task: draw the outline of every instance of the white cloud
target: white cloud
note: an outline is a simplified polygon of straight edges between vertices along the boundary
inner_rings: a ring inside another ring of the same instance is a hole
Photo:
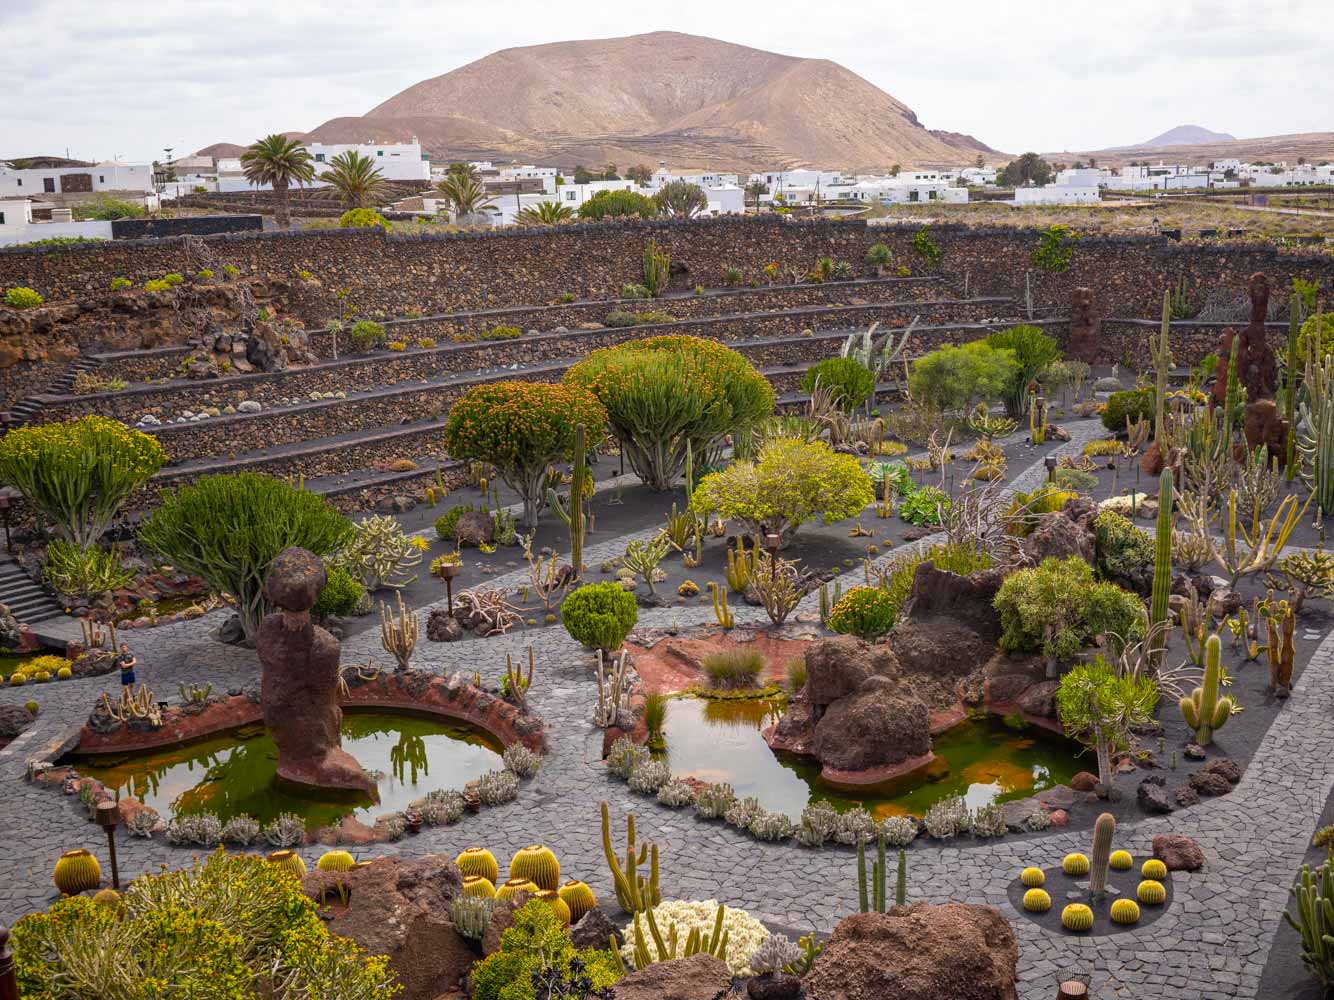
[[[1202,0],[1120,0],[1116,3],[1038,0],[1021,5],[977,0],[918,5],[859,0],[824,6],[785,0],[756,5],[680,0],[670,6],[589,0],[572,6],[543,0],[511,0],[501,6],[458,0],[432,3],[252,0],[149,3],[126,0],[28,0],[23,5],[0,3],[0,32],[8,41],[0,71],[0,156],[45,153],[147,159],[167,145],[186,152],[216,141],[246,142],[269,131],[309,129],[334,116],[361,114],[402,89],[504,47],[666,29],[709,35],[752,46],[837,61],[905,102],[926,126],[970,133],[999,149],[1085,149],[1136,142],[1183,122],[1246,136],[1333,129],[1327,56],[1334,34],[1326,0],[1258,0],[1240,5]]]

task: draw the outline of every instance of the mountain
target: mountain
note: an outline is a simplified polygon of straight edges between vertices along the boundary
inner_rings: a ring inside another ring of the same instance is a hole
[[[1213,132],[1202,127],[1194,125],[1179,125],[1141,144],[1144,147],[1157,147],[1206,144],[1210,143],[1236,141],[1236,137],[1230,134]]]
[[[313,141],[344,142],[417,138],[434,159],[518,159],[570,165],[645,164],[749,170],[806,165],[868,170],[894,165],[941,166],[971,163],[977,155],[997,164],[1009,159],[970,136],[926,129],[906,105],[840,65],[827,60],[794,57],[678,32],[656,32],[621,38],[563,42],[502,50],[442,75],[417,83],[358,117],[336,117],[308,133]]]
[[[194,156],[219,158],[238,157],[245,152],[245,146],[224,142],[218,142],[195,151]]]
[[[1226,159],[1238,159],[1244,162],[1281,162],[1295,163],[1301,158],[1310,163],[1334,161],[1334,132],[1312,132],[1168,145],[1148,145],[1110,148],[1098,150],[1047,152],[1041,155],[1050,162],[1070,162],[1094,158],[1099,166],[1120,167],[1132,161],[1161,162],[1174,164],[1203,165]]]

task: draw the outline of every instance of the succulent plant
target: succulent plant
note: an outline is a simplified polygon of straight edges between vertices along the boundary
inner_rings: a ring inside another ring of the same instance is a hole
[[[961,795],[940,800],[929,808],[923,818],[924,825],[929,835],[935,839],[947,839],[969,831],[972,826],[972,815]]]
[[[263,828],[263,834],[268,843],[276,847],[289,847],[301,843],[305,836],[305,823],[300,817],[292,813],[282,813]]]
[[[1063,873],[1068,876],[1077,877],[1088,874],[1090,870],[1089,858],[1081,853],[1066,854],[1062,864]]]
[[[306,866],[300,855],[289,849],[283,849],[269,853],[267,860],[276,866],[291,872],[299,878],[304,877],[307,872]]]
[[[1035,888],[1043,886],[1045,882],[1045,875],[1042,869],[1035,867],[1027,867],[1022,872],[1020,878],[1022,885],[1028,888]]]
[[[979,807],[973,814],[972,825],[972,832],[975,837],[997,837],[1004,836],[1007,831],[1007,825],[1001,807],[995,804],[988,804]]]
[[[462,936],[474,940],[481,940],[489,924],[495,905],[495,900],[489,897],[465,894],[457,896],[450,903],[450,918],[455,928]]]
[[[1122,898],[1114,901],[1110,909],[1110,917],[1113,922],[1120,924],[1134,924],[1140,919],[1140,909],[1136,902],[1127,898]]]
[[[332,850],[324,853],[318,860],[316,866],[318,870],[329,872],[348,872],[356,865],[356,861],[352,854],[344,850]]]
[[[1114,816],[1109,813],[1101,813],[1095,821],[1092,856],[1090,864],[1090,892],[1097,894],[1105,891],[1107,871],[1111,852],[1111,845],[1116,825]]]
[[[1162,883],[1156,880],[1145,879],[1139,883],[1136,893],[1137,899],[1142,903],[1149,905],[1160,905],[1166,900],[1166,890]]]
[[[1108,864],[1111,869],[1117,871],[1128,871],[1134,866],[1133,857],[1128,851],[1120,850],[1112,852],[1108,860]]]
[[[261,824],[253,817],[247,814],[242,814],[232,818],[225,823],[221,830],[221,841],[247,847],[260,837],[262,830]]]
[[[1085,932],[1092,928],[1094,920],[1092,910],[1086,904],[1072,903],[1064,907],[1061,916],[1062,924],[1066,929],[1076,932]]]
[[[490,807],[512,801],[518,797],[519,781],[514,774],[506,770],[494,770],[486,773],[479,779],[477,788],[481,803]]]
[[[1155,858],[1150,858],[1143,863],[1141,867],[1141,875],[1143,879],[1161,882],[1168,876],[1168,870],[1164,862]]]
[[[791,820],[784,814],[780,812],[762,810],[752,818],[747,826],[750,833],[758,839],[771,842],[786,840],[792,836],[795,828]]]
[[[567,880],[558,891],[559,895],[569,908],[572,922],[576,923],[584,914],[597,907],[597,899],[588,885],[580,880]]]
[[[806,847],[818,847],[833,837],[838,823],[839,814],[828,802],[819,801],[808,804],[803,810],[800,820],[800,825],[796,832],[797,840]]]
[[[911,844],[918,837],[919,830],[916,821],[910,816],[888,816],[880,823],[880,829],[889,845],[902,848]]]
[[[695,791],[694,786],[684,779],[673,779],[658,789],[657,800],[660,804],[673,808],[681,808],[691,805],[695,802]]]
[[[655,794],[671,780],[671,771],[665,762],[649,759],[638,763],[631,772],[628,778],[628,786],[632,791],[642,794]]]
[[[53,879],[56,886],[63,895],[75,895],[85,891],[98,888],[101,881],[101,869],[97,858],[84,848],[63,852],[54,869]]]
[[[748,961],[751,971],[757,975],[768,973],[781,973],[789,966],[801,961],[803,953],[801,947],[782,934],[770,934],[751,955]]]
[[[550,908],[562,925],[568,927],[571,922],[572,914],[568,905],[560,896],[556,890],[541,889],[535,894],[535,898]]]
[[[496,894],[496,888],[490,879],[480,876],[470,875],[463,878],[463,891],[465,895],[476,896],[492,899]]]
[[[1024,909],[1029,912],[1039,913],[1048,911],[1052,904],[1051,898],[1048,892],[1041,888],[1035,887],[1029,889],[1024,893],[1023,900]]]
[[[695,813],[703,819],[712,819],[723,818],[736,800],[735,792],[731,785],[726,783],[711,783],[704,786],[697,794],[695,800]]]
[[[538,891],[538,887],[530,880],[525,878],[511,878],[497,888],[496,899],[501,900],[509,900],[514,898],[518,893],[523,892],[534,894]]]
[[[559,862],[554,853],[544,845],[530,845],[519,850],[512,859],[509,868],[510,879],[526,879],[533,882],[539,889],[554,891],[559,884],[560,872]]]
[[[149,807],[145,807],[133,812],[127,819],[125,824],[132,834],[146,838],[151,838],[153,832],[160,821],[160,817],[156,810]]]
[[[756,796],[749,796],[745,798],[734,802],[724,815],[725,821],[730,825],[744,829],[748,829],[752,821],[764,811]]]
[[[840,843],[851,845],[867,842],[878,835],[878,825],[869,812],[859,807],[840,815],[834,838]]]
[[[503,756],[504,766],[521,779],[529,779],[536,775],[541,765],[541,757],[530,750],[522,744],[516,743],[506,749]]]
[[[216,847],[221,841],[222,825],[217,816],[211,813],[198,814],[174,817],[167,826],[166,835],[169,842],[178,845],[196,845],[206,847]]]
[[[499,871],[498,863],[490,851],[482,847],[469,847],[460,853],[456,859],[456,863],[462,873],[466,876],[478,876],[488,880],[494,884],[498,881]]]

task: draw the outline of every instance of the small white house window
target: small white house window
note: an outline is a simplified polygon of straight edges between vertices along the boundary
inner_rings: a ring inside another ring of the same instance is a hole
[[[99,175],[99,183],[105,183],[105,180],[104,175]]]
[[[5,225],[5,213],[0,211],[0,226]]]
[[[382,157],[384,156],[384,150],[377,150],[377,156]]]

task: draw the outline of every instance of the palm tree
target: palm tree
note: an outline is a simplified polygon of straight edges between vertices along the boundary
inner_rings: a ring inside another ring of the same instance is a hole
[[[276,198],[275,218],[278,228],[289,228],[288,190],[291,183],[304,184],[314,179],[313,158],[301,143],[280,134],[273,134],[252,143],[241,156],[244,175],[251,184],[258,186],[266,183],[271,186]]]
[[[472,163],[460,161],[456,161],[451,163],[447,171],[447,176],[463,176],[476,180],[480,180],[481,175],[479,169]]]
[[[473,214],[492,202],[493,198],[487,193],[479,179],[467,174],[450,172],[438,186],[443,198],[451,207],[456,216]]]
[[[328,160],[329,169],[320,177],[336,189],[349,209],[370,207],[383,187],[384,177],[372,158],[355,150],[349,150]]]
[[[543,201],[531,206],[524,208],[517,213],[515,220],[518,225],[556,225],[571,220],[574,216],[573,210],[569,207],[553,201]]]

